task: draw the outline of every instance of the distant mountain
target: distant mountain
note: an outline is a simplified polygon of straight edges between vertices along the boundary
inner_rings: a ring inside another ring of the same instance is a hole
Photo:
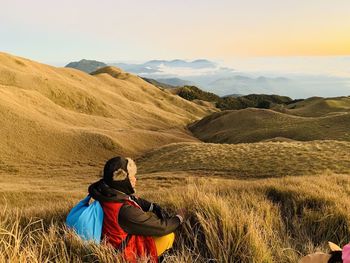
[[[145,74],[147,77],[152,78],[152,75],[148,75],[155,73],[160,72],[157,67],[148,65],[144,65],[147,63],[141,64],[136,64],[118,63],[112,63],[109,65],[115,66],[124,70],[125,71],[136,74]]]
[[[139,75],[139,76],[149,80],[155,84],[155,81],[159,82],[156,86],[162,86],[161,83],[173,86],[197,86],[205,88],[208,91],[212,90],[220,95],[225,95],[227,94],[226,90],[230,90],[232,82],[226,83],[232,76],[233,69],[221,67],[216,63],[206,59],[199,59],[191,61],[188,61],[180,59],[175,59],[173,60],[151,60],[144,63],[137,64],[129,63],[107,63],[111,66],[115,66],[127,72]],[[84,59],[77,62],[71,62],[65,67],[71,67],[90,73],[106,66],[107,64],[102,62]],[[246,94],[253,93],[254,89],[251,90],[238,93],[240,94]],[[268,92],[259,92],[263,94]],[[220,91],[224,90],[224,94]],[[210,86],[212,83],[213,87]],[[229,92],[230,94],[234,92]]]
[[[322,75],[292,74],[292,73],[281,76],[277,73],[269,72],[265,73],[241,72],[235,69],[227,67],[206,59],[200,59],[189,61],[178,59],[172,60],[152,60],[142,63],[108,63],[108,65],[117,67],[127,72],[138,75],[143,78],[154,80],[167,85],[176,86],[196,86],[208,92],[212,92],[222,97],[232,94],[248,95],[249,94],[282,94],[294,99],[301,98],[306,98],[314,96],[331,97],[343,95],[349,95],[350,85],[350,78]],[[88,60],[82,60],[78,62],[69,63],[66,67],[73,67],[84,71],[90,73],[106,65],[106,63]]]
[[[99,61],[93,60],[89,60],[83,59],[77,62],[71,62],[65,66],[65,67],[78,69],[87,73],[90,73],[106,66],[108,65],[104,63]]]
[[[165,68],[169,69],[174,68],[185,68],[194,70],[207,69],[209,68],[212,69],[217,67],[216,63],[205,59],[199,59],[192,61],[188,61],[177,59],[173,60],[151,60],[144,63],[139,64],[117,63],[111,63],[111,65],[121,68],[126,71],[136,74],[147,74],[164,73],[168,73],[163,69]],[[151,78],[157,78],[153,75],[147,77]]]
[[[152,60],[147,62],[143,64],[146,68],[148,66],[155,67],[163,65],[169,67],[175,67],[194,68],[198,69],[205,68],[215,68],[217,64],[213,62],[205,59],[199,59],[192,61],[189,62],[184,60],[178,59],[174,59],[176,60]]]

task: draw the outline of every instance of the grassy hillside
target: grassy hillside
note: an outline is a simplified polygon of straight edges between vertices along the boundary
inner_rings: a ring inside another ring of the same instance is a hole
[[[350,113],[338,114],[321,117],[304,117],[291,115],[270,110],[249,108],[249,109],[234,111],[226,111],[215,113],[191,124],[188,126],[194,135],[205,142],[228,143],[257,142],[278,137],[302,141],[319,140],[339,140],[350,141]]]
[[[314,117],[325,116],[350,112],[350,97],[345,97],[325,98],[313,97],[299,102],[290,104],[285,108],[285,112],[290,114],[307,117]]]
[[[10,163],[23,159],[46,163],[63,162],[73,163],[78,161],[86,163],[104,160],[112,155],[121,154],[135,156],[154,147],[163,145],[171,142],[188,141],[197,141],[183,126],[216,110],[204,107],[162,91],[138,77],[124,72],[116,68],[110,67],[103,68],[91,75],[70,68],[57,68],[42,64],[22,58],[0,53],[0,122],[2,127],[0,131],[0,150],[1,162]]]
[[[139,167],[138,169],[140,173],[160,172],[169,171],[187,171],[196,172],[196,174],[207,176],[224,175],[230,178],[251,178],[292,176],[310,174],[318,174],[330,171],[335,173],[346,174],[350,173],[350,142],[326,141],[316,141],[312,142],[272,142],[237,144],[194,143],[173,143],[148,152],[137,160]]]
[[[219,96],[213,93],[204,91],[195,86],[185,86],[177,88],[173,91],[176,91],[176,94],[185,99],[191,101],[197,99],[211,102],[216,101],[217,101],[221,98]]]

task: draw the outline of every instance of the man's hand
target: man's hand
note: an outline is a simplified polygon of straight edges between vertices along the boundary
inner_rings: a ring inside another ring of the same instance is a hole
[[[180,208],[182,209],[177,210],[177,214],[184,218],[185,218],[187,213],[185,209],[184,208]]]
[[[187,216],[187,212],[184,208],[180,208],[182,209],[177,210],[177,212],[176,216],[179,217],[179,218],[181,222],[181,224],[182,224]]]

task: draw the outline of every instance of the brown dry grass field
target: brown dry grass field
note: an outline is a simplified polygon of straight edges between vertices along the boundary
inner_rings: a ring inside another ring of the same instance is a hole
[[[327,240],[342,245],[350,241],[349,227],[350,223],[350,142],[339,126],[329,128],[324,138],[313,138],[303,141],[283,140],[233,144],[205,143],[194,137],[185,126],[219,110],[187,101],[157,88],[135,76],[111,67],[102,69],[90,75],[71,69],[55,68],[0,52],[0,262],[122,262],[118,255],[107,246],[83,243],[63,225],[65,218],[71,207],[86,195],[88,185],[99,179],[105,160],[116,155],[124,155],[134,158],[138,167],[137,195],[159,203],[171,212],[183,207],[187,212],[187,220],[178,231],[173,253],[166,256],[166,262],[282,262],[295,263],[303,254],[326,249]],[[316,120],[333,116],[347,116],[339,113],[331,114],[323,117],[293,116],[288,113],[291,118]],[[256,122],[271,111],[247,109],[254,113]],[[237,133],[245,133],[244,117],[237,125]],[[298,131],[306,131],[313,126],[304,125]],[[339,132],[343,137],[334,138],[333,133]],[[271,138],[284,137],[279,133]],[[221,122],[219,127],[224,128],[225,122]]]
[[[349,103],[348,111],[340,112],[335,112],[326,116],[310,117],[298,116],[286,113],[282,113],[272,110],[251,108],[240,110],[229,110],[215,113],[191,124],[188,126],[195,136],[206,142],[221,143],[247,143],[269,140],[278,137],[282,139],[303,141],[318,140],[335,140],[350,141],[350,99],[348,99]]]
[[[327,240],[343,245],[349,241],[350,206],[349,201],[350,181],[347,175],[334,174],[330,172],[311,176],[292,176],[280,178],[247,179],[237,179],[198,177],[191,173],[158,173],[154,175],[146,174],[139,176],[138,195],[158,202],[172,211],[184,207],[188,212],[186,223],[176,232],[177,238],[175,246],[175,252],[167,257],[167,262],[207,262],[211,259],[215,259],[219,262],[296,262],[301,255],[318,250],[326,250]],[[71,233],[65,229],[63,222],[69,210],[76,201],[86,195],[87,179],[76,180],[75,176],[67,175],[64,179],[68,187],[54,179],[51,186],[45,190],[35,189],[25,191],[18,189],[3,191],[1,204],[3,208],[0,214],[1,230],[1,262],[90,262],[94,261],[105,262],[118,262],[114,253],[108,247],[82,243]],[[47,181],[44,177],[41,182],[47,185]],[[26,187],[33,188],[29,182]],[[172,176],[177,180],[167,179]]]

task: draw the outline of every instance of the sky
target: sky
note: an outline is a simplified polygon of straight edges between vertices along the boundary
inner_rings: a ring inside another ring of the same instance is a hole
[[[230,0],[146,0],[122,0],[0,0],[0,51],[6,52],[50,64],[59,65],[84,58],[105,61],[143,61],[151,59],[172,59],[176,58],[189,59],[205,58],[214,60],[229,61],[239,58],[314,56],[342,56],[350,55],[350,0],[344,0]]]

